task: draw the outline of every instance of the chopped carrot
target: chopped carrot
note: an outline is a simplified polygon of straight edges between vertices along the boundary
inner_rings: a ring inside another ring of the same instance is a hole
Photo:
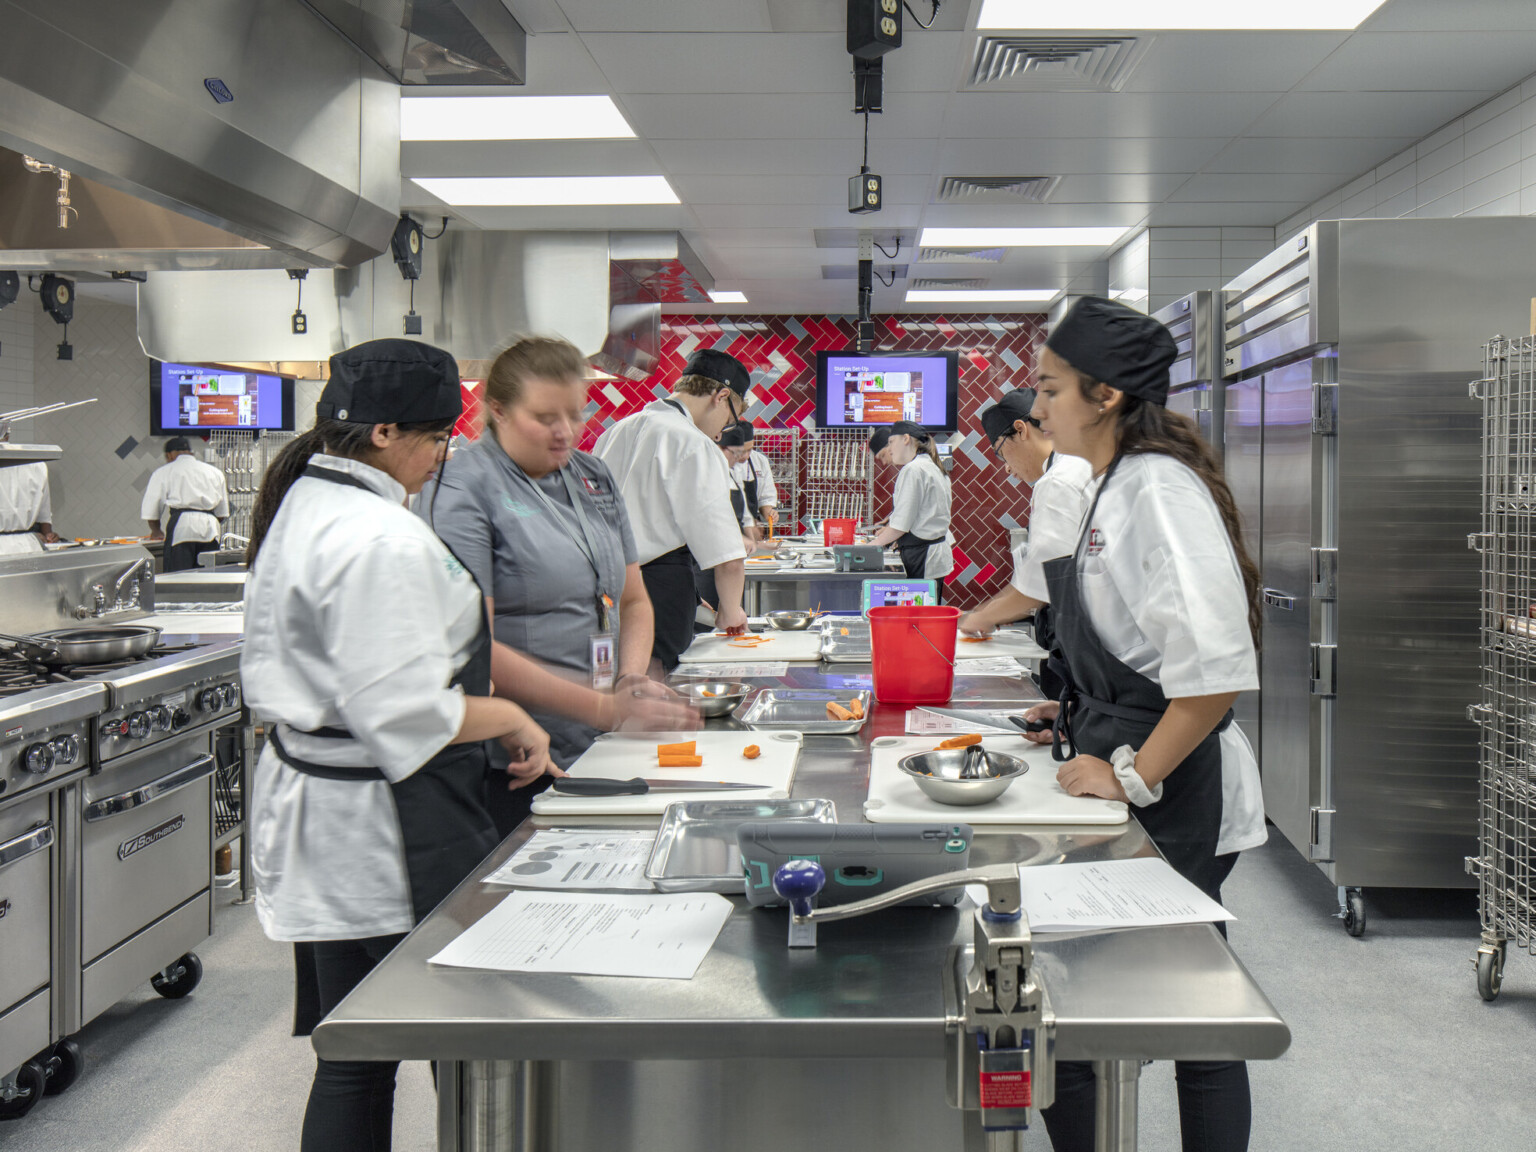
[[[840,630],[840,635],[844,636],[848,636],[850,633],[848,628],[842,627]]]
[[[834,701],[829,701],[826,705],[826,710],[829,718],[839,720],[850,720],[855,718],[851,712]]]
[[[989,636],[960,636],[961,642],[970,643],[975,643],[988,642],[993,638]]]
[[[664,755],[658,757],[660,768],[696,768],[702,766],[703,756],[695,755],[691,756],[677,755]]]
[[[706,689],[700,689],[700,695],[707,698],[711,698],[716,697],[719,693]]]
[[[750,760],[758,758],[761,754],[759,745],[753,744],[745,747],[743,751],[743,757]]]
[[[657,749],[658,756],[695,755],[697,751],[696,741],[667,744],[658,744]]]
[[[859,698],[855,697],[848,704],[847,709],[854,719],[864,719],[864,710],[861,702]]]
[[[947,739],[937,746],[935,750],[942,750],[962,748],[981,743],[982,738],[979,734],[967,734]]]

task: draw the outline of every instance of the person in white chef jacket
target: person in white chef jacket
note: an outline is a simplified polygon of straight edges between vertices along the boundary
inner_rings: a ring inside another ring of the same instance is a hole
[[[1078,301],[1049,337],[1040,356],[1033,413],[1061,451],[1085,458],[1094,471],[1093,499],[1069,551],[1043,565],[1054,633],[1071,680],[1061,702],[1029,709],[1031,719],[1055,718],[1059,735],[1071,738],[1057,777],[1065,791],[1127,802],[1173,868],[1217,901],[1239,852],[1266,841],[1257,762],[1230,709],[1241,692],[1258,689],[1256,646],[1260,578],[1242,543],[1240,517],[1217,463],[1193,422],[1165,408],[1176,344],[1162,324],[1117,302],[1089,296]],[[1175,1062],[1185,1152],[1240,1152],[1247,1148],[1252,1111],[1245,1063]],[[1089,1152],[1094,1146],[1095,1081],[1090,1063],[1058,1064],[1055,1104],[1043,1112],[1056,1152]]]
[[[148,480],[140,514],[149,526],[152,540],[165,540],[163,571],[172,572],[196,568],[198,554],[217,548],[221,522],[229,516],[226,481],[220,469],[197,459],[186,437],[175,437],[165,442],[166,463],[155,471]],[[169,517],[162,533],[161,517],[168,512]]]
[[[908,578],[936,580],[941,602],[944,579],[952,573],[951,490],[930,435],[921,425],[900,420],[887,428],[877,429],[871,436],[868,448],[877,461],[899,469],[893,493],[891,514],[871,542],[883,546],[896,545]]]
[[[0,467],[0,557],[41,553],[45,542],[56,542],[59,538],[53,531],[51,520],[51,498],[47,465],[41,461]]]
[[[778,491],[767,456],[754,447],[754,427],[750,421],[742,421],[740,426],[745,434],[745,457],[732,466],[732,475],[745,495],[749,514],[765,531],[769,531],[774,523],[778,499]]]
[[[617,422],[598,438],[592,452],[608,466],[622,495],[632,527],[643,578],[655,613],[653,656],[663,672],[671,672],[691,642],[698,598],[695,569],[712,569],[720,602],[716,620],[719,630],[738,634],[746,631],[747,618],[742,606],[747,551],[731,500],[732,487],[727,459],[716,443],[724,429],[741,419],[751,378],[746,368],[732,355],[713,349],[700,349],[691,354],[670,395]]]
[[[314,429],[285,448],[265,474],[253,525],[241,671],[246,704],[265,722],[268,738],[254,776],[250,829],[257,917],[270,939],[295,942],[297,984],[296,1034],[307,1034],[498,842],[486,801],[486,740],[498,739],[509,749],[511,787],[550,771],[547,735],[513,702],[490,694],[513,680],[502,648],[491,641],[483,592],[428,526],[403,505],[439,468],[461,404],[457,364],[446,351],[393,338],[366,343],[333,356]],[[388,1148],[396,1064],[319,1060],[304,1120],[302,1152],[376,1152]]]
[[[1035,401],[1034,389],[1022,388],[1006,393],[982,414],[981,421],[994,453],[1013,476],[1031,486],[1028,542],[1013,552],[1014,567],[1009,585],[991,600],[963,614],[958,621],[960,631],[973,635],[988,635],[1001,625],[1033,616],[1046,602],[1043,561],[1069,551],[1088,501],[1087,490],[1092,481],[1092,469],[1085,460],[1055,452],[1053,441],[1043,433],[1030,413]]]

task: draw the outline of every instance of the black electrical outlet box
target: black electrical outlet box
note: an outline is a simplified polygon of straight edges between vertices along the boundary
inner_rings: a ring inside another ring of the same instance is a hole
[[[864,172],[849,179],[849,213],[873,213],[881,210],[882,202],[882,178],[875,173]]]
[[[866,59],[875,58],[902,46],[902,0],[847,0],[847,51],[853,56]]]

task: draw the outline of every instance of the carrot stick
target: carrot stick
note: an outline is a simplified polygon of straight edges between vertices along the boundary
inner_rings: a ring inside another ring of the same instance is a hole
[[[826,705],[826,710],[828,714],[829,718],[840,720],[850,720],[855,718],[852,713],[834,701],[829,701]]]
[[[677,755],[690,756],[697,754],[696,741],[667,744],[658,744],[657,749],[658,756],[673,756]]]
[[[958,749],[981,743],[982,737],[977,734],[967,734],[949,738],[937,746],[935,750]]]
[[[701,767],[703,760],[702,756],[665,755],[658,758],[660,768],[694,768]]]
[[[848,704],[847,709],[854,719],[864,719],[864,710],[861,701],[856,696]]]

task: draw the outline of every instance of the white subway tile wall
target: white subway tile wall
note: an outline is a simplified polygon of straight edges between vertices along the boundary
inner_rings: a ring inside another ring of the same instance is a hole
[[[1274,229],[1259,227],[1155,227],[1148,230],[1149,243],[1150,293],[1147,310],[1153,312],[1198,289],[1217,288],[1245,270],[1276,247]]]
[[[1535,76],[1489,100],[1360,177],[1340,187],[1284,221],[1275,230],[1275,239],[1283,243],[1319,219],[1352,218],[1445,217],[1467,215],[1536,215],[1536,80]]]
[[[34,299],[24,293],[16,302],[0,311],[0,413],[33,406],[33,310],[37,307]],[[15,440],[36,439],[30,424],[18,424],[13,434]]]

